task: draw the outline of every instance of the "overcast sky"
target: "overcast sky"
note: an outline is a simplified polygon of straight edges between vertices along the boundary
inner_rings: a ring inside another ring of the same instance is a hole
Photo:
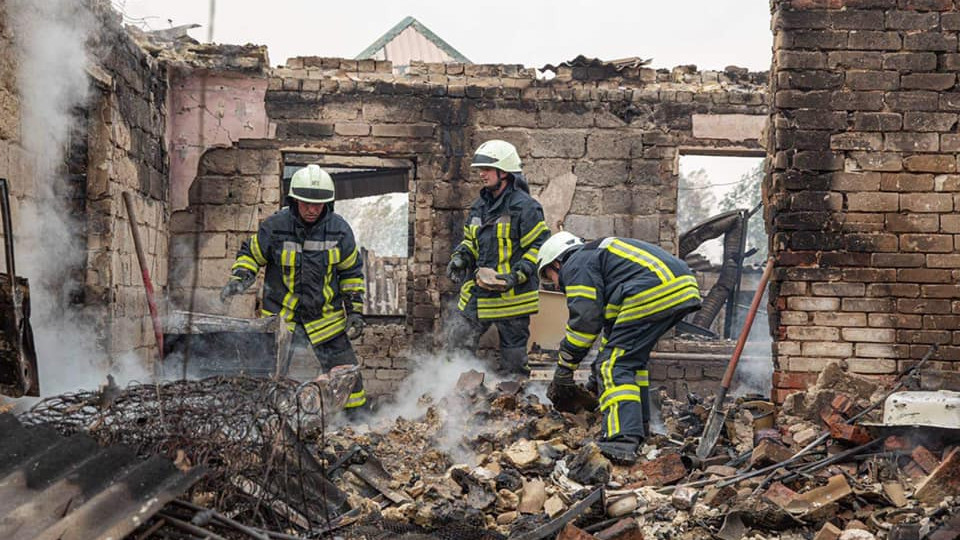
[[[354,57],[406,16],[413,16],[475,63],[518,63],[535,68],[572,59],[580,54],[607,60],[626,57],[653,58],[653,67],[667,67],[692,63],[703,69],[719,69],[732,64],[763,72],[770,68],[771,44],[769,0],[640,0],[605,2],[581,0],[486,0],[481,2],[356,0],[352,1],[304,0],[215,0],[214,41],[233,44],[254,43],[268,45],[271,64],[280,66],[289,56],[319,56]],[[201,42],[206,40],[210,0],[111,0],[126,15],[128,24],[148,25],[151,30],[192,23],[202,24],[190,34]]]

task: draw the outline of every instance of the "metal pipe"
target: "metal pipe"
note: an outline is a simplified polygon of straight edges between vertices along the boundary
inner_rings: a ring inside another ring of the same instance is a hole
[[[140,235],[137,225],[137,221],[130,192],[124,191],[122,195],[128,215],[136,253],[146,294],[148,306],[153,325],[158,351],[157,373],[162,373],[163,349],[163,337],[162,326],[158,314],[154,294],[154,290],[145,258]]]
[[[7,272],[10,277],[12,292],[12,298],[17,299],[15,279],[16,274],[15,269],[14,249],[12,227],[12,223],[9,199],[8,181],[0,177],[0,213],[2,213],[5,255]]]

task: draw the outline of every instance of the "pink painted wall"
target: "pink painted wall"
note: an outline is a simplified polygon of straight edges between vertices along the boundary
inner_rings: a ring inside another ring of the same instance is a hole
[[[186,73],[175,71],[170,78],[168,136],[170,143],[170,182],[172,211],[184,209],[188,204],[188,191],[196,175],[199,158],[206,149],[215,146],[229,146],[243,138],[272,138],[274,132],[270,127],[265,109],[265,95],[268,83],[266,78],[221,75],[201,72]]]

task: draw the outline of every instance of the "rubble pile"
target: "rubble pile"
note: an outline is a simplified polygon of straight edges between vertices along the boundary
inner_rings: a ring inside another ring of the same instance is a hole
[[[254,525],[267,538],[303,538],[329,534],[339,538],[580,539],[697,538],[934,539],[960,538],[960,453],[954,429],[885,425],[880,406],[896,395],[872,381],[848,375],[839,364],[826,368],[813,388],[790,396],[782,408],[754,396],[738,397],[725,407],[724,433],[708,458],[699,460],[694,452],[713,403],[693,394],[676,401],[659,392],[661,421],[632,465],[612,464],[593,443],[601,432],[598,412],[559,413],[537,395],[544,389],[533,382],[485,383],[484,373],[464,372],[454,390],[441,399],[421,398],[423,414],[415,418],[389,417],[389,404],[378,417],[339,426],[306,420],[288,404],[299,400],[260,398],[265,421],[258,431],[259,448],[248,440],[246,452],[260,468],[243,472],[248,482],[235,482],[237,454],[202,443],[192,445],[189,421],[169,441],[154,440],[152,449],[175,453],[210,470],[207,483],[194,490],[191,502],[181,501],[160,515],[184,524],[209,511],[218,516],[207,526],[227,538],[226,519]],[[76,406],[56,408],[61,417],[55,419],[49,404],[30,413],[31,419],[67,430],[82,427],[93,434],[110,432],[114,441],[143,436],[146,415],[113,412],[106,432],[103,412],[75,421]],[[229,449],[226,438],[250,431],[228,417],[236,411],[214,399],[204,405],[221,407],[210,423],[237,429],[221,429],[218,443]],[[145,397],[150,393],[134,387],[108,403],[83,404],[108,411],[122,403],[126,392]],[[913,377],[903,377],[895,389],[914,387]],[[256,474],[269,476],[276,470],[276,482],[263,483]],[[185,411],[167,406],[167,418]],[[196,393],[180,404],[201,401]],[[245,389],[269,396],[263,387]],[[314,506],[302,504],[313,495]]]

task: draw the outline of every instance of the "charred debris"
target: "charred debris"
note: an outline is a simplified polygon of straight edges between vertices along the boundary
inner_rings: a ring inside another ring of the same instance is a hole
[[[103,445],[123,445],[143,456],[164,455],[184,471],[202,470],[205,474],[193,487],[141,525],[131,538],[290,538],[601,539],[678,538],[907,539],[960,537],[960,449],[954,417],[960,394],[946,390],[952,384],[923,370],[923,361],[886,386],[846,373],[839,363],[829,364],[812,388],[791,395],[781,407],[755,395],[730,398],[724,407],[724,431],[707,459],[696,458],[697,444],[712,405],[712,398],[691,394],[678,401],[658,392],[661,424],[646,442],[636,463],[627,467],[609,462],[592,442],[599,434],[597,412],[559,413],[543,400],[540,382],[490,380],[483,372],[467,371],[443,399],[421,398],[421,416],[389,419],[389,404],[374,418],[348,424],[327,412],[310,384],[239,377],[110,388],[47,398],[19,418],[25,425],[50,427],[65,436],[83,432]]]

